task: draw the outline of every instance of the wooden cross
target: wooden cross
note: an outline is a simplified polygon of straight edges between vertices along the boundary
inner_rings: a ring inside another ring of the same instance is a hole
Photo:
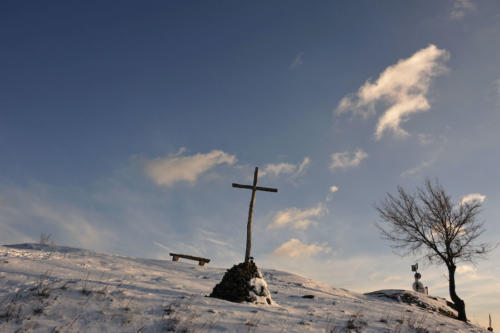
[[[247,228],[247,237],[246,246],[245,259],[245,263],[248,263],[250,258],[251,242],[252,229],[251,231],[252,224],[253,210],[255,199],[256,191],[278,192],[278,189],[272,188],[261,187],[257,186],[258,172],[258,167],[255,167],[253,185],[244,185],[232,183],[232,187],[239,188],[252,189],[252,194],[249,209]]]

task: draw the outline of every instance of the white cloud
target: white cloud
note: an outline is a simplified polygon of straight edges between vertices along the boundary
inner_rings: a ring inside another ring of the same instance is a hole
[[[474,201],[479,201],[481,204],[486,198],[486,196],[479,193],[470,193],[472,194],[465,195],[462,199],[460,203],[460,204],[464,205],[462,204],[468,203]]]
[[[330,169],[333,170],[339,168],[345,169],[358,166],[362,160],[369,156],[368,154],[361,149],[358,149],[354,152],[348,151],[335,153],[331,155],[331,160]]]
[[[295,229],[304,230],[311,226],[317,225],[317,222],[309,219],[301,219],[303,220],[298,220],[293,223],[293,226]]]
[[[290,63],[289,69],[292,70],[296,69],[297,68],[303,64],[303,62],[302,58],[304,54],[304,52],[299,52],[291,64]]]
[[[310,164],[310,158],[306,156],[301,163],[297,165],[289,163],[267,164],[260,173],[260,177],[268,175],[277,176],[282,174],[289,175],[293,177],[297,177],[303,174]]]
[[[476,273],[476,269],[472,266],[470,265],[466,265],[464,264],[457,267],[456,272],[459,274],[472,274]]]
[[[194,184],[200,175],[220,164],[227,164],[232,165],[237,161],[236,157],[220,150],[214,150],[205,154],[200,153],[189,156],[180,156],[185,150],[180,150],[177,154],[171,155],[164,158],[157,158],[146,163],[146,173],[157,185],[171,186],[177,182],[182,181],[186,181]]]
[[[457,20],[461,19],[469,12],[473,11],[477,8],[476,7],[472,0],[455,0],[451,11],[450,13],[450,17]]]
[[[289,174],[293,173],[296,169],[296,165],[289,163],[279,163],[277,164],[267,164],[263,169],[261,173],[261,176],[263,176],[271,174],[275,176],[277,176],[281,174]]]
[[[295,238],[293,238],[288,241],[284,243],[279,247],[272,252],[273,255],[280,256],[295,258],[300,257],[309,257],[318,254],[322,252],[328,253],[332,250],[327,247],[321,245],[313,244],[308,245],[303,243],[299,240]]]
[[[389,106],[379,118],[375,132],[375,137],[378,141],[386,131],[391,131],[395,136],[403,137],[408,135],[407,131],[400,127],[400,124],[406,122],[411,114],[428,110],[430,106],[426,96],[433,77],[438,76],[447,70],[443,63],[450,57],[448,52],[431,44],[427,47],[418,51],[409,58],[400,60],[394,65],[390,66],[383,71],[373,84],[369,79],[356,93],[343,97],[336,110],[337,114],[349,112],[367,117],[375,113],[375,104],[381,101]]]
[[[326,211],[326,207],[321,203],[316,206],[308,209],[302,210],[295,207],[288,208],[284,210],[279,211],[274,215],[273,222],[267,227],[268,229],[281,228],[290,225],[296,229],[307,229],[309,226],[317,224],[314,220],[311,220],[311,218],[319,217],[323,215]]]

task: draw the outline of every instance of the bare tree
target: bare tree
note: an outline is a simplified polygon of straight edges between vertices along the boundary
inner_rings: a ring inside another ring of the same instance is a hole
[[[399,186],[397,195],[387,194],[385,199],[376,208],[383,223],[376,224],[381,231],[384,238],[393,242],[392,247],[403,251],[401,255],[421,254],[432,263],[444,263],[448,269],[449,277],[449,293],[457,311],[459,319],[466,322],[465,302],[456,294],[455,275],[458,262],[471,262],[485,255],[493,249],[489,243],[479,243],[478,239],[484,231],[483,224],[477,220],[481,205],[480,201],[476,200],[468,202],[454,202],[437,180],[434,184],[427,178],[424,188],[417,188],[416,194],[410,194]]]

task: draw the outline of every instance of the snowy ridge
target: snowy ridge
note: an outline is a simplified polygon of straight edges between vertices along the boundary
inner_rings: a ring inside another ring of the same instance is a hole
[[[457,319],[458,317],[457,311],[453,308],[453,304],[445,299],[441,298],[442,297],[428,296],[414,291],[400,290],[381,290],[364,294],[366,295],[376,297],[380,297],[388,299],[395,300],[400,303],[402,302],[408,304],[415,305],[423,309],[436,312],[454,319]]]
[[[125,257],[65,247],[31,244],[9,246],[0,246],[0,332],[240,332],[485,332],[482,328],[464,323],[442,315],[432,309],[397,301],[397,293],[403,291],[380,291],[376,294],[364,295],[333,287],[289,273],[263,268],[263,277],[272,295],[274,305],[244,303],[240,304],[206,297],[223,276],[225,269],[180,262]],[[417,295],[419,300],[432,306],[449,308],[443,300]]]

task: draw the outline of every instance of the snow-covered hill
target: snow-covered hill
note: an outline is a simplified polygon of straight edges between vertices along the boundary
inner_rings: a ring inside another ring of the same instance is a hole
[[[263,269],[264,277],[272,293],[274,305],[239,304],[206,297],[223,276],[226,269],[198,266],[196,262],[178,262],[124,257],[65,247],[30,244],[0,246],[0,332],[248,332],[484,332],[481,328],[463,323],[439,313],[444,311],[453,314],[453,309],[449,308],[444,300],[431,298],[408,291],[380,291],[368,296],[333,287],[292,274],[275,270]]]

